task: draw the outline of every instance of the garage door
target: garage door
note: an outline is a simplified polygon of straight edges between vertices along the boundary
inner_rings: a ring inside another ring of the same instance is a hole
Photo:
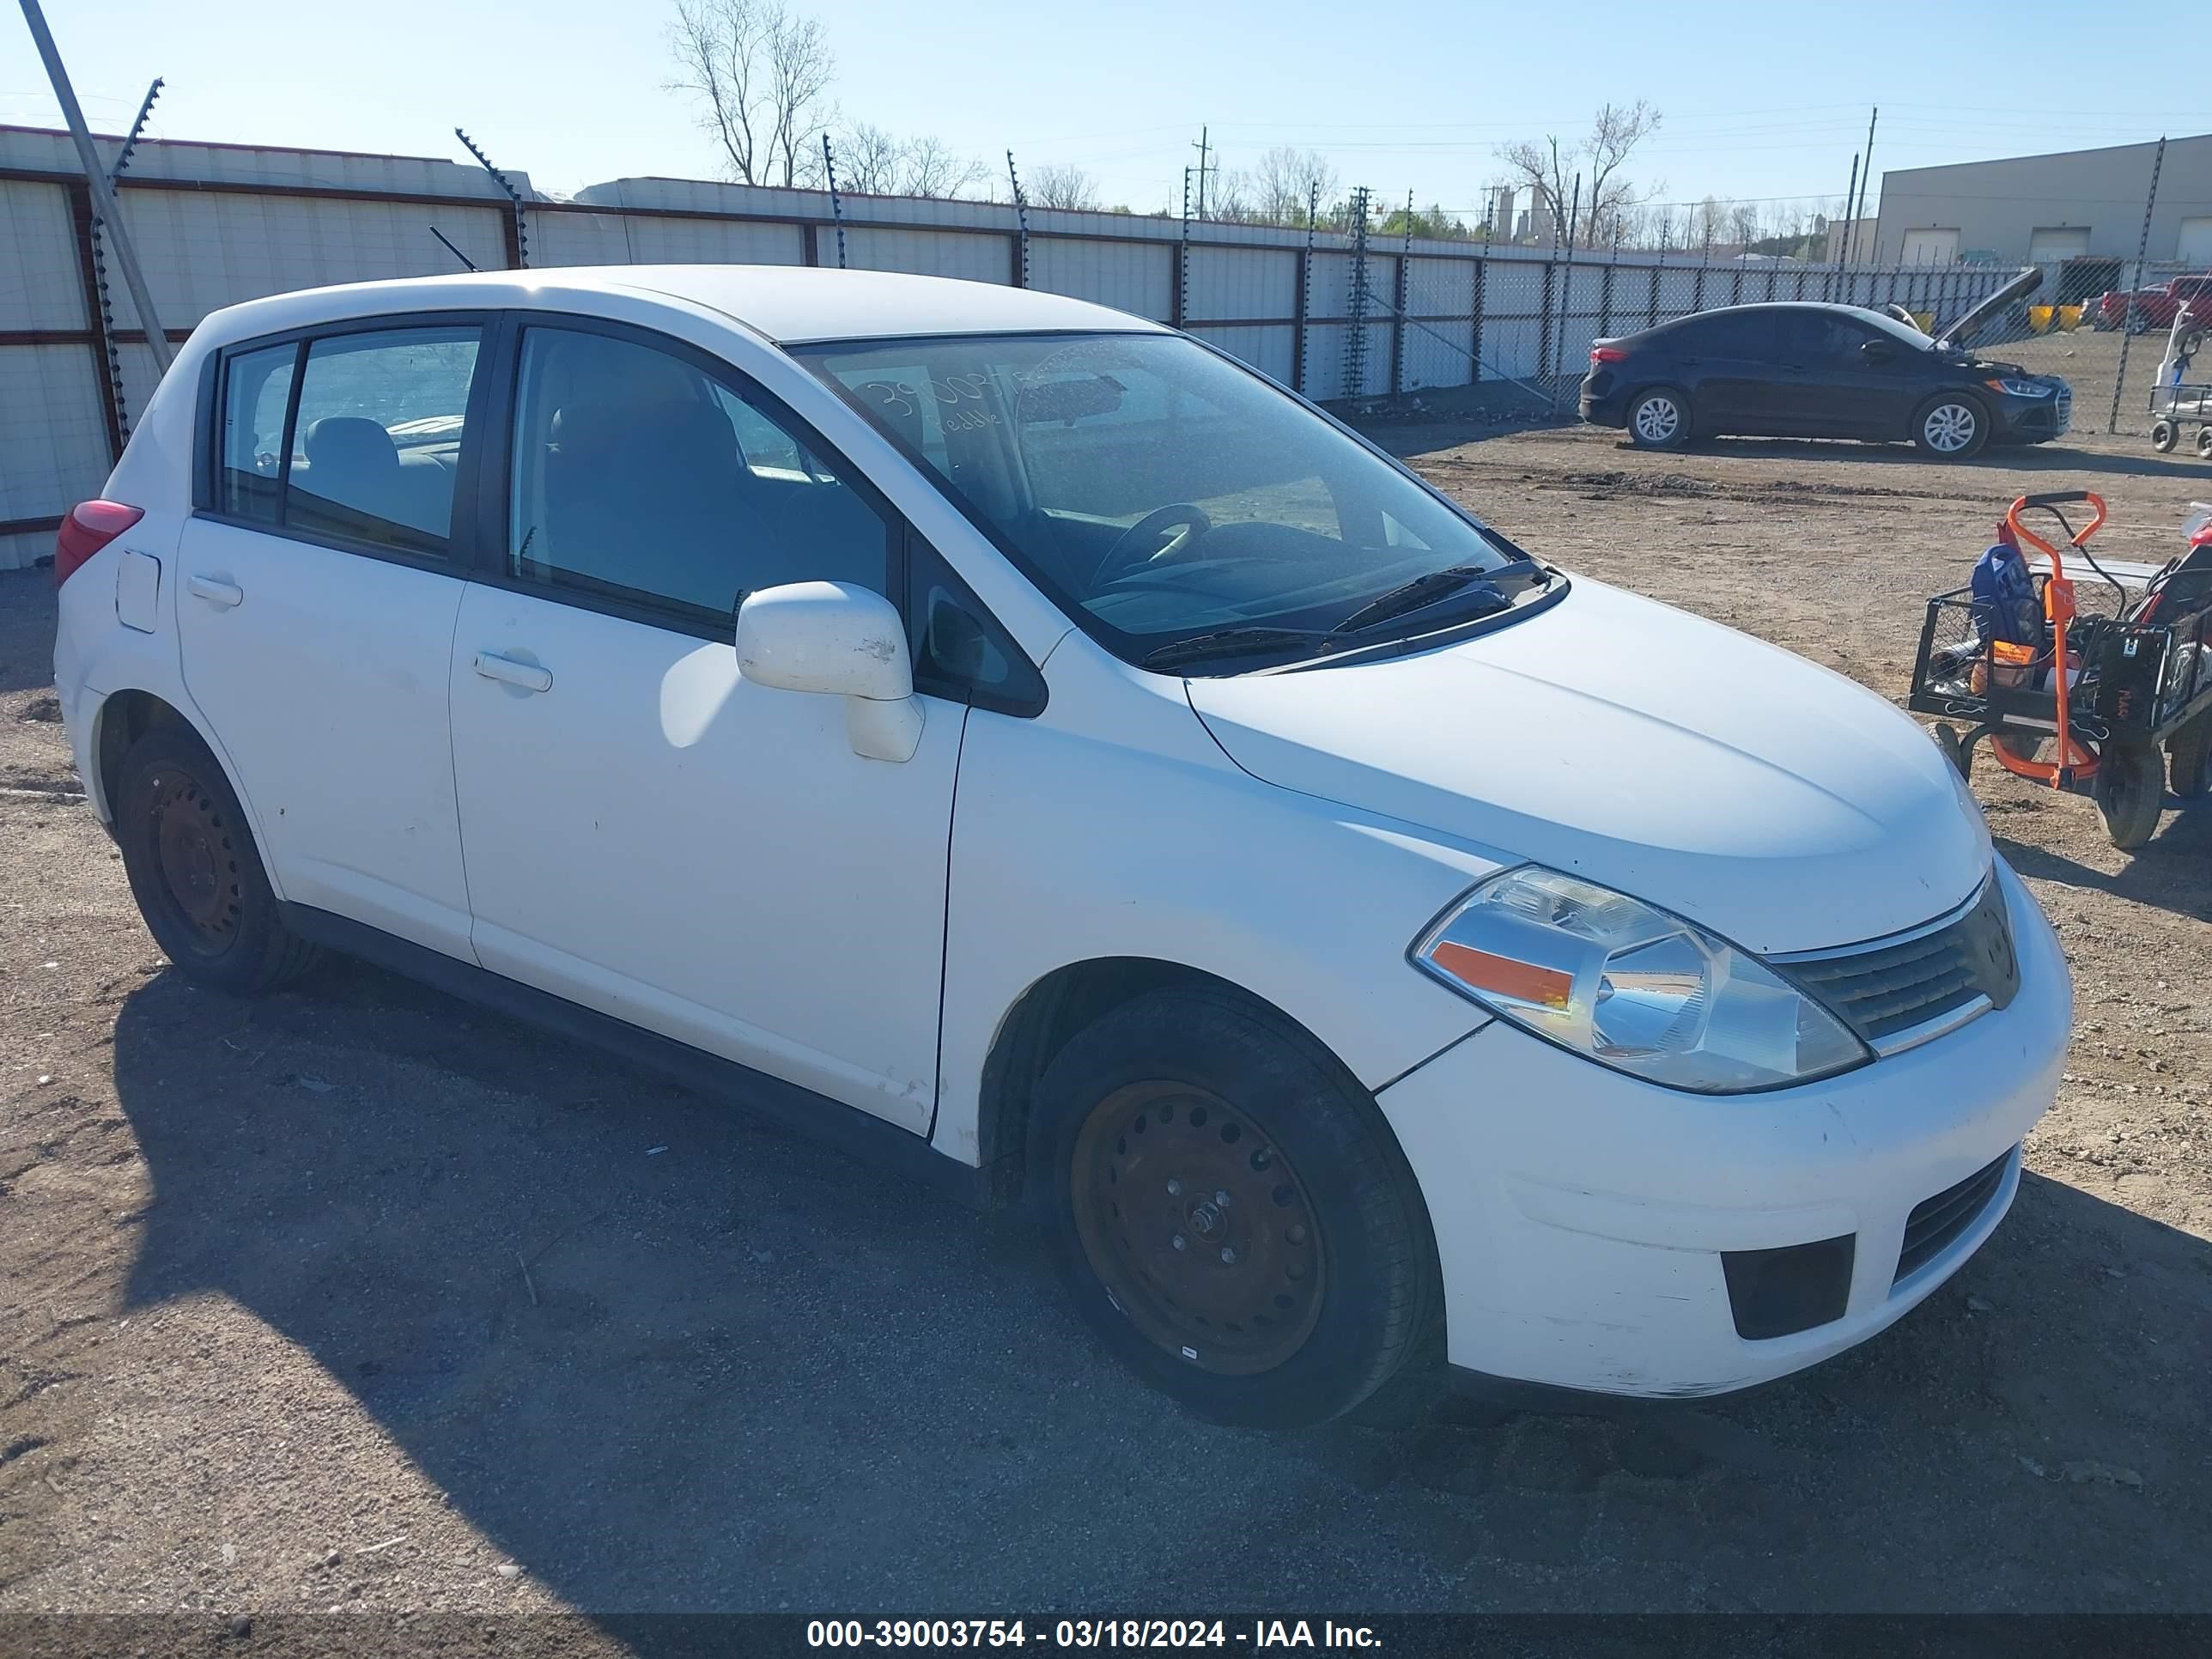
[[[1956,262],[1960,241],[1960,231],[1954,228],[1908,229],[1905,233],[1901,261],[1907,264],[1949,264]]]
[[[2051,264],[2086,255],[2089,250],[2089,229],[2086,227],[2066,227],[2063,228],[2038,228],[2032,232],[2027,258],[2031,264]]]
[[[2181,222],[2178,254],[2183,263],[2195,269],[2212,269],[2212,216],[2185,217]]]

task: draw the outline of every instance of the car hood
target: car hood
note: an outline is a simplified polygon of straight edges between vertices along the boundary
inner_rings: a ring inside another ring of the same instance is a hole
[[[1194,709],[1232,761],[1262,781],[1474,843],[1510,861],[1532,860],[1591,878],[1674,911],[1758,952],[1820,950],[1916,927],[1970,897],[1993,856],[1986,827],[1942,754],[1908,716],[1844,678],[1735,631],[1594,581],[1578,578],[1564,600],[1521,622],[1448,647],[1398,659],[1186,683]]]
[[[1933,337],[1940,343],[1955,343],[1969,337],[1980,325],[2010,302],[2036,290],[2041,285],[2042,273],[2039,267],[2030,266],[2021,269],[2016,276],[1978,302],[1952,323],[1937,328]]]

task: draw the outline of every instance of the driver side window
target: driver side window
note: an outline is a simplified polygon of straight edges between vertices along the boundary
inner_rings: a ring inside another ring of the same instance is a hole
[[[830,579],[889,592],[892,526],[871,501],[821,461],[810,434],[773,405],[738,390],[686,357],[619,336],[556,327],[531,327],[524,336],[516,407],[507,574],[555,590],[650,606],[704,629],[724,629],[746,592],[796,581]]]

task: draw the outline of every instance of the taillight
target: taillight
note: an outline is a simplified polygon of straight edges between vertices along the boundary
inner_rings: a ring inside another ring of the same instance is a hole
[[[1589,360],[1593,365],[1620,362],[1626,360],[1628,354],[1625,349],[1607,345],[1592,347],[1589,355]]]
[[[54,565],[54,580],[58,587],[108,544],[136,525],[144,516],[143,508],[100,499],[77,503],[64,520],[58,534]]]

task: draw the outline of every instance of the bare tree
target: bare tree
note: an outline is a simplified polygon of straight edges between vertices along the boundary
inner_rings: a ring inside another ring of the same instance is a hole
[[[908,142],[902,157],[900,193],[917,197],[948,198],[972,192],[990,177],[981,161],[958,155],[934,137],[925,137]]]
[[[793,13],[779,0],[676,0],[677,18],[668,34],[679,75],[668,89],[690,94],[698,106],[700,125],[723,146],[728,172],[741,183],[791,185],[812,181],[819,164],[814,140],[821,125],[822,101],[835,76],[835,61],[820,21]]]
[[[888,131],[868,123],[858,123],[834,140],[839,187],[851,194],[879,195],[896,193],[900,186],[900,167],[905,145]]]
[[[1498,154],[1513,174],[1513,182],[1530,191],[1540,213],[1572,239],[1589,244],[1610,240],[1628,210],[1645,200],[1648,193],[1632,184],[1620,172],[1639,143],[1661,125],[1662,112],[1642,99],[1626,108],[1607,102],[1594,116],[1589,131],[1578,142],[1564,146],[1555,134],[1542,141],[1520,140],[1499,147]],[[1572,182],[1577,173],[1583,176],[1579,237],[1565,220],[1573,205]]]
[[[1101,203],[1096,182],[1082,169],[1073,166],[1055,164],[1042,167],[1031,176],[1025,191],[1032,205],[1042,208],[1096,210]]]
[[[1296,227],[1304,223],[1310,204],[1315,195],[1325,204],[1335,195],[1339,182],[1336,170],[1320,152],[1279,145],[1264,153],[1250,176],[1249,208],[1255,222]]]

